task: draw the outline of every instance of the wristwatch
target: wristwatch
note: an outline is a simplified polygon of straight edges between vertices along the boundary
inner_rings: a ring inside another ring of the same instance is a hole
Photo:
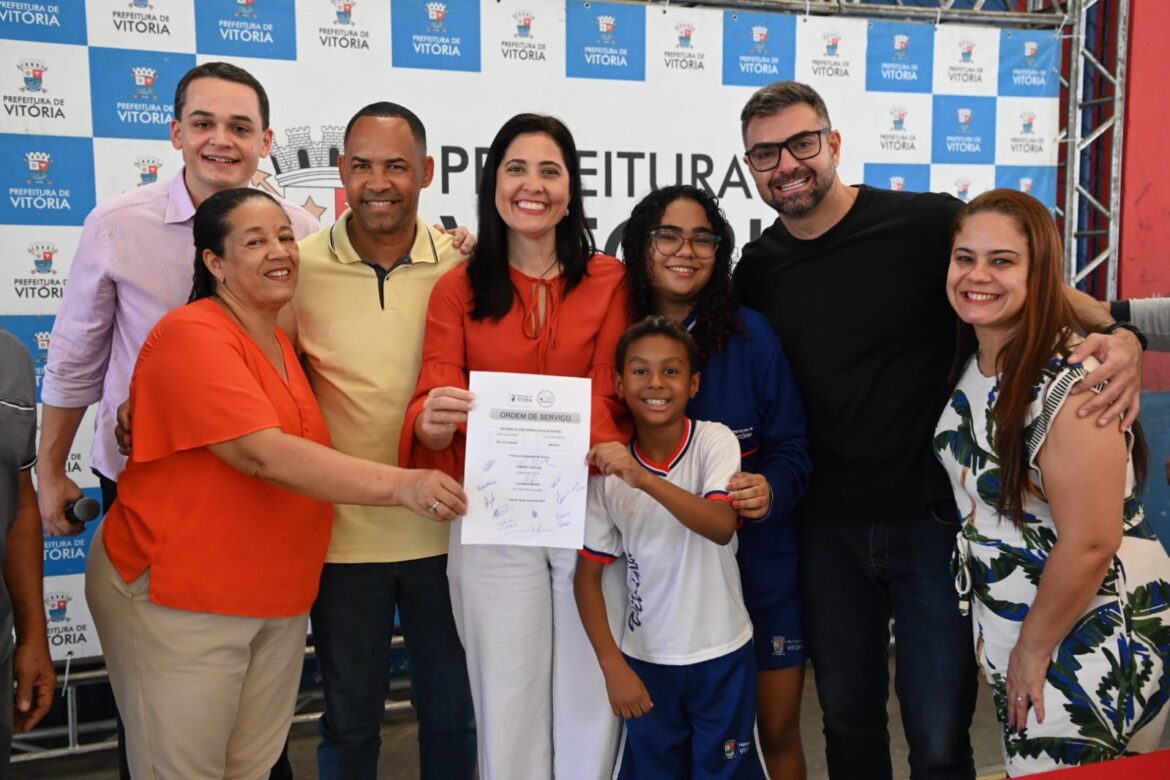
[[[1105,328],[1102,332],[1106,335],[1110,335],[1114,333],[1118,330],[1126,330],[1132,333],[1138,340],[1142,350],[1145,351],[1148,347],[1148,338],[1137,325],[1129,321],[1117,321]]]

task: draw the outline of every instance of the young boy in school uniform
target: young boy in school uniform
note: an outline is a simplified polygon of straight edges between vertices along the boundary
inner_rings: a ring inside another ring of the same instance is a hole
[[[594,446],[587,457],[602,475],[590,478],[585,544],[577,563],[575,593],[581,618],[602,668],[613,711],[625,719],[625,734],[614,775],[621,780],[637,778],[765,778],[755,736],[756,686],[751,624],[743,600],[734,549],[739,518],[729,502],[726,486],[740,466],[740,449],[735,435],[722,424],[689,420],[684,409],[699,387],[698,348],[692,337],[670,319],[651,316],[630,327],[619,342],[615,386],[633,414],[636,434],[629,446],[613,441]],[[607,622],[601,579],[603,566],[625,555],[628,565],[629,605],[620,651]]]

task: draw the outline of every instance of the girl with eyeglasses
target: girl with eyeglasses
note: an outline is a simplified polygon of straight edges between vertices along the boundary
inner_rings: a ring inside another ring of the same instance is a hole
[[[804,414],[798,388],[780,344],[762,314],[737,305],[731,278],[732,232],[714,197],[702,189],[680,184],[650,193],[634,208],[621,241],[630,293],[630,314],[633,322],[655,313],[682,323],[695,337],[703,353],[699,391],[686,410],[691,418],[721,422],[734,430],[741,445],[742,468],[727,486],[734,506],[745,522],[738,533],[738,554],[745,604],[753,621],[755,655],[758,668],[758,721],[761,749],[770,776],[803,779],[806,770],[798,727],[805,655],[799,603],[796,537],[790,511],[806,489],[810,468]]]

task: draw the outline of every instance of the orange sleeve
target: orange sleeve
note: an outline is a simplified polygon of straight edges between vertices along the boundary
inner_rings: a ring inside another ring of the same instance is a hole
[[[153,461],[173,454],[231,440],[256,431],[280,426],[278,415],[245,357],[243,337],[225,325],[183,307],[181,316],[164,318],[145,342],[132,377],[130,399],[133,428],[132,460],[139,462]]]
[[[628,442],[632,439],[633,427],[627,408],[616,392],[613,379],[616,363],[617,344],[628,325],[628,293],[624,264],[611,257],[598,257],[593,261],[600,266],[604,263],[605,271],[598,273],[598,281],[604,283],[609,295],[609,306],[599,327],[588,375],[592,383],[592,409],[591,446],[606,441]]]
[[[400,438],[398,464],[406,468],[436,468],[457,479],[462,477],[466,436],[466,425],[459,426],[450,445],[443,450],[432,450],[419,443],[414,434],[415,424],[428,394],[433,388],[450,386],[464,389],[468,387],[466,356],[465,316],[468,310],[470,292],[464,268],[457,268],[439,278],[429,300],[419,376],[412,399],[407,408]]]

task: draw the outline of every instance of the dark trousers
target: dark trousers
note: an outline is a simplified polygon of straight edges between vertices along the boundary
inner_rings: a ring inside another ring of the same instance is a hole
[[[117,751],[120,780],[131,780],[125,746],[126,742],[125,728],[121,717],[117,710],[115,701],[115,714],[118,744]],[[270,780],[292,780],[293,775],[288,756],[288,744],[287,739],[281,754],[270,773]],[[107,513],[112,504],[117,497],[117,482],[106,477],[99,472],[93,471],[98,476],[104,509]]]
[[[976,776],[968,731],[974,714],[977,681],[970,620],[960,615],[950,562],[959,525],[953,504],[948,502],[916,517],[878,522],[849,517],[807,519],[799,524],[804,623],[824,722],[828,770],[832,780],[889,780],[892,776],[887,714],[889,619],[895,618],[895,686],[909,749],[911,780],[970,780]]]
[[[412,699],[419,721],[420,775],[423,780],[473,780],[476,766],[476,730],[465,656],[455,628],[446,573],[447,555],[393,563],[325,564],[319,594],[311,612],[312,633],[323,681],[325,711],[318,725],[322,740],[318,749],[319,776],[324,780],[360,780],[376,778],[381,741],[380,731],[389,684],[390,652],[395,610],[399,612],[411,670]]]

